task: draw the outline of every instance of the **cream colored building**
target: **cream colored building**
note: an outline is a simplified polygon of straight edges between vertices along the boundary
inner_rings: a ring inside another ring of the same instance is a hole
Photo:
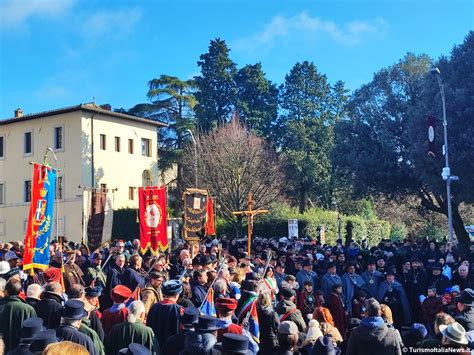
[[[24,239],[29,208],[29,198],[32,175],[32,167],[29,162],[42,162],[47,148],[51,147],[57,156],[59,170],[58,179],[59,235],[65,235],[69,240],[80,241],[82,230],[82,188],[96,187],[114,190],[113,195],[114,208],[138,208],[137,187],[151,184],[155,185],[163,183],[158,172],[157,131],[163,123],[111,111],[107,105],[101,107],[94,104],[83,104],[75,106],[24,116],[20,109],[15,111],[15,117],[0,121],[0,242]],[[55,168],[56,163],[53,154],[49,151],[48,162]],[[51,236],[57,235],[54,228]]]

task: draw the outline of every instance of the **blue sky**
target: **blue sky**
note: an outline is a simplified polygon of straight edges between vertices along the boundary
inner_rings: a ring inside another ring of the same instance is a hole
[[[396,62],[408,52],[425,53],[434,58],[448,54],[454,44],[460,44],[467,33],[474,28],[474,2],[470,0],[422,1],[412,0],[398,1],[378,0],[374,1],[300,0],[196,0],[116,1],[80,0],[0,0],[0,118],[12,117],[14,109],[21,106],[27,114],[91,101],[95,95],[98,104],[109,103],[115,108],[129,108],[137,103],[146,101],[147,81],[164,73],[186,79],[200,73],[196,63],[200,54],[207,52],[210,39],[218,37],[226,40],[231,50],[231,58],[240,66],[261,62],[269,79],[280,84],[295,62],[306,60],[314,61],[320,71],[328,76],[331,83],[342,79],[351,90],[371,80],[374,72]]]

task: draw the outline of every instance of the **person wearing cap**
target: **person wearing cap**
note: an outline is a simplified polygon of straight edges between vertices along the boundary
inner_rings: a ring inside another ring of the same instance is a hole
[[[401,344],[394,329],[388,328],[381,316],[381,305],[373,298],[369,298],[367,302],[366,317],[362,319],[360,325],[353,329],[349,338],[346,350],[346,355],[362,355],[371,354],[384,355],[401,354]]]
[[[348,302],[345,298],[343,292],[341,284],[337,284],[333,286],[333,291],[328,301],[327,307],[330,311],[333,317],[334,323],[336,327],[339,331],[344,340],[346,340],[346,333],[349,316],[347,309],[348,307]]]
[[[141,291],[141,298],[145,305],[145,311],[147,315],[152,305],[159,302],[163,299],[161,288],[164,278],[162,274],[156,271],[151,271],[149,275],[149,281]]]
[[[355,294],[357,290],[362,289],[368,292],[368,288],[365,281],[359,274],[355,273],[355,264],[348,262],[345,267],[345,273],[342,277],[343,294],[348,304],[347,306],[347,310],[350,316],[352,316],[352,302],[354,298]]]
[[[285,273],[285,265],[284,263],[279,261],[276,265],[275,268],[274,276],[277,284],[278,289],[282,288],[281,287],[282,282],[284,281],[287,275]]]
[[[21,261],[19,256],[12,250],[11,250],[6,253],[4,258],[6,262],[8,262],[10,269],[12,269],[18,267]]]
[[[428,286],[428,278],[426,272],[422,267],[422,263],[420,259],[416,256],[411,259],[411,269],[408,273],[408,281],[406,291],[407,296],[410,303],[414,322],[419,322],[421,321],[419,309],[419,296],[425,294]]]
[[[167,339],[164,345],[161,349],[161,354],[177,355],[184,349],[185,345],[185,339],[187,335],[190,331],[194,331],[199,317],[199,310],[194,307],[187,307],[179,317],[179,333],[172,336]]]
[[[437,263],[433,263],[431,267],[432,272],[432,276],[431,276],[429,281],[429,285],[432,285],[436,287],[438,295],[442,295],[445,289],[449,288],[451,287],[451,283],[447,276],[441,273],[443,268],[442,268],[441,264]]]
[[[201,315],[196,326],[194,331],[190,331],[185,338],[185,349],[179,355],[195,355],[193,354],[211,355],[213,347],[217,342],[217,319],[213,317],[205,315]]]
[[[314,310],[318,305],[318,299],[314,291],[313,285],[311,280],[305,280],[303,290],[298,294],[297,299],[297,306],[299,310],[300,310],[302,314],[304,319],[307,319],[307,314],[312,314]]]
[[[144,346],[140,344],[135,343],[131,343],[126,347],[124,348],[119,350],[117,354],[122,355],[149,355],[150,353],[149,349],[148,349]]]
[[[145,307],[142,301],[135,301],[130,304],[126,321],[119,324],[114,325],[107,336],[104,343],[107,354],[113,355],[117,354],[119,350],[131,343],[137,343],[146,347],[151,355],[159,353],[159,349],[157,341],[152,329],[144,324],[145,314]]]
[[[223,355],[232,355],[245,354],[249,355],[254,354],[248,348],[248,344],[249,340],[247,337],[240,335],[231,333],[227,333],[222,335],[222,340],[214,345],[213,350],[217,353]]]
[[[83,346],[89,351],[90,355],[98,355],[94,344],[90,337],[80,332],[79,329],[83,318],[87,316],[87,313],[84,309],[84,302],[77,300],[68,300],[61,312],[61,322],[60,326],[56,328],[56,336],[62,341],[70,341]]]
[[[110,294],[113,304],[111,307],[105,310],[102,315],[101,320],[105,334],[109,334],[108,333],[114,325],[121,323],[125,321],[127,317],[128,311],[125,304],[130,298],[132,295],[132,291],[125,286],[121,285],[116,285],[112,290]]]
[[[234,313],[237,307],[237,300],[230,298],[218,298],[215,303],[217,314],[217,324],[218,328],[217,335],[217,341],[223,341],[222,335],[226,333],[230,333],[242,335],[248,337],[249,341],[249,349],[255,354],[258,352],[259,348],[258,344],[254,341],[250,332],[241,326],[233,323]]]
[[[67,295],[69,300],[78,300],[84,303],[84,310],[88,313],[82,320],[79,329],[80,332],[90,337],[93,342],[97,352],[100,355],[104,355],[104,349],[103,345],[104,335],[105,334],[100,320],[97,315],[94,311],[95,308],[88,303],[85,298],[85,290],[82,285],[76,284],[77,285],[72,285]]]
[[[63,306],[64,300],[62,296],[62,286],[57,282],[50,282],[45,285],[41,296],[41,300],[36,304],[34,308],[38,316],[42,318],[44,322],[45,327],[50,329],[54,329],[60,325],[61,314]]]
[[[11,355],[32,354],[29,350],[31,344],[35,335],[39,333],[45,329],[43,325],[43,320],[38,317],[32,317],[24,320],[20,329],[18,330],[17,335],[20,340],[19,345],[15,348],[8,352],[7,355]]]
[[[29,351],[34,354],[38,354],[43,353],[43,352],[46,348],[48,345],[57,343],[59,339],[56,337],[56,333],[55,330],[51,329],[47,329],[38,333],[32,338],[32,342],[30,346],[29,347]]]
[[[277,339],[278,337],[278,350],[273,354],[278,355],[289,355],[293,354],[296,349],[297,344],[299,339],[298,328],[294,322],[288,320],[284,320],[286,321],[281,322],[278,328]]]
[[[394,324],[397,328],[406,324],[411,324],[412,318],[411,309],[405,291],[400,283],[395,280],[395,274],[393,271],[389,271],[386,276],[386,280],[381,283],[377,295],[377,300],[382,303],[387,304],[391,309],[394,315]]]
[[[282,322],[286,320],[294,322],[297,326],[300,332],[304,332],[306,328],[306,324],[300,310],[296,306],[294,302],[296,298],[296,292],[292,289],[283,287],[279,294],[280,298],[279,302],[275,308],[275,310],[279,316],[280,322]]]
[[[171,280],[164,282],[162,286],[163,300],[153,305],[148,313],[146,325],[152,328],[158,340],[160,348],[163,347],[167,339],[172,336],[179,333],[179,316],[181,313],[182,307],[177,304],[178,299],[183,290],[183,284],[178,280]]]
[[[313,285],[313,288],[317,289],[320,285],[320,281],[318,275],[313,270],[313,265],[310,259],[305,259],[302,265],[302,269],[297,273],[296,278],[298,283],[300,287],[298,291],[302,291],[304,287],[304,282],[307,281],[311,281]]]
[[[19,296],[22,290],[22,286],[20,281],[13,279],[6,282],[5,288],[6,296],[3,300],[2,310],[0,314],[0,331],[3,335],[3,339],[5,344],[5,353],[19,345],[19,339],[17,332],[21,327],[24,320],[31,317],[36,317],[37,315],[33,307],[29,305],[22,299]]]
[[[370,297],[376,297],[378,289],[380,284],[384,279],[383,273],[376,269],[376,259],[370,255],[367,260],[366,267],[367,269],[361,275],[365,282],[367,286],[367,290]]]
[[[327,264],[327,273],[322,277],[321,282],[321,287],[324,294],[325,299],[329,299],[335,284],[342,284],[342,280],[340,276],[337,274],[337,271],[336,264],[331,262]]]
[[[456,300],[457,308],[459,312],[455,317],[456,322],[462,325],[466,331],[470,331],[474,330],[474,290],[470,289],[471,288],[466,288]]]
[[[455,349],[455,353],[461,353],[466,350],[466,353],[470,353],[468,346],[468,340],[466,336],[466,329],[459,323],[455,322],[455,323],[448,325],[444,325],[438,326],[442,336],[441,345],[442,343],[442,349],[445,348],[451,352]]]
[[[76,250],[72,250],[67,252],[66,261],[64,265],[64,285],[67,292],[71,286],[76,284],[85,285],[83,278],[84,274],[80,267],[75,263],[76,259]]]
[[[102,287],[103,290],[106,287],[107,279],[105,272],[101,269],[102,260],[102,256],[99,252],[95,252],[92,256],[92,263],[86,270],[84,278],[86,285],[90,285],[93,283],[95,284],[92,286],[97,286]]]

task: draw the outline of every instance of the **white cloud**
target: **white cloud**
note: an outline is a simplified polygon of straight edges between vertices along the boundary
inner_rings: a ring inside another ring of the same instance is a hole
[[[368,34],[383,34],[387,31],[388,25],[385,20],[381,18],[377,18],[369,20],[356,20],[344,23],[340,25],[332,21],[326,21],[318,17],[312,17],[305,11],[304,11],[292,17],[287,17],[279,15],[275,16],[262,30],[246,38],[240,39],[234,42],[233,45],[237,50],[242,49],[254,49],[260,46],[272,46],[276,41],[285,40],[299,39],[303,37],[309,41],[327,37],[340,44],[346,46],[354,46],[359,44]]]
[[[136,8],[124,9],[116,11],[100,11],[93,14],[87,18],[82,27],[83,35],[90,37],[99,37],[108,36],[117,38],[124,34],[128,33],[141,18],[142,14],[140,10]]]
[[[72,7],[74,0],[5,0],[0,3],[1,25],[2,28],[24,25],[30,17],[52,18],[57,17],[65,13]]]

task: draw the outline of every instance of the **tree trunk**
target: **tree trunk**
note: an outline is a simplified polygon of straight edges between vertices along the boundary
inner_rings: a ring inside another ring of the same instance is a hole
[[[452,218],[453,230],[456,236],[459,243],[459,249],[463,255],[469,253],[470,239],[468,232],[464,229],[464,222],[459,212],[459,205],[453,203],[452,208]]]
[[[299,204],[299,213],[303,214],[305,212],[306,206],[306,188],[304,182],[304,175],[303,172],[300,179],[300,183]]]

